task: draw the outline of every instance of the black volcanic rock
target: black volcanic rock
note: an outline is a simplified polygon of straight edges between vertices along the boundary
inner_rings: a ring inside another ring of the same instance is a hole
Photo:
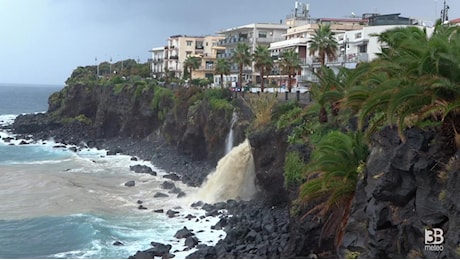
[[[152,259],[156,257],[160,257],[164,259],[174,258],[173,257],[175,256],[170,253],[170,251],[172,247],[171,245],[167,245],[160,243],[155,242],[151,242],[152,248],[142,251],[137,251],[135,255],[129,257],[129,259]]]
[[[153,197],[156,198],[162,198],[169,197],[169,195],[159,192],[155,193]]]
[[[160,187],[163,189],[171,190],[172,189],[176,188],[175,184],[172,182],[168,181],[164,181],[161,185],[160,183]]]
[[[189,248],[193,248],[200,243],[199,242],[199,241],[197,237],[193,236],[190,236],[185,239],[184,245]]]
[[[162,177],[165,178],[169,179],[173,181],[178,181],[182,178],[178,175],[173,173],[169,174],[167,174]]]
[[[193,232],[185,227],[177,231],[175,235],[173,236],[178,239],[187,238],[193,236],[194,234]]]
[[[126,182],[124,185],[128,187],[134,187],[135,185],[135,181],[131,180],[131,181]]]
[[[156,172],[152,170],[149,166],[143,165],[141,165],[137,164],[139,165],[134,165],[130,166],[130,170],[135,172],[136,173],[145,173],[150,174],[156,176]]]

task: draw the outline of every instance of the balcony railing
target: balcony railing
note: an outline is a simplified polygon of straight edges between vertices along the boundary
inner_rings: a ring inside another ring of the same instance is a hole
[[[219,40],[218,45],[228,45],[240,43],[249,43],[249,42],[248,38],[242,38],[230,37],[232,38],[228,38],[221,40]]]
[[[156,64],[158,63],[162,63],[163,62],[163,58],[156,58],[151,61]]]

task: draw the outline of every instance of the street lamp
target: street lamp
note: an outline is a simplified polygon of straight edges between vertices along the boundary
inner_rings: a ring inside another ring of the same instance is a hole
[[[97,57],[95,57],[96,69],[97,78],[99,78],[99,65],[97,61]]]

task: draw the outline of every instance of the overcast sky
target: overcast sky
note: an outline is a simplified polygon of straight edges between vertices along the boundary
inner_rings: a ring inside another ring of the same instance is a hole
[[[295,0],[112,0],[0,0],[0,83],[57,84],[62,85],[76,66],[93,65],[97,56],[98,62],[132,58],[145,63],[150,56],[149,49],[165,45],[168,37],[176,34],[197,35],[205,35],[214,34],[218,31],[246,24],[260,22],[284,22],[286,15],[291,13],[294,7]],[[433,21],[438,18],[444,0],[305,0],[300,2],[309,4],[311,17],[345,18],[354,13],[359,16],[363,13],[377,12],[382,14],[399,13],[403,16]],[[450,19],[460,18],[460,0],[448,0]]]

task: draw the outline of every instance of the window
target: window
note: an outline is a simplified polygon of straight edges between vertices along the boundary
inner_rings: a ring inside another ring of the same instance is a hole
[[[260,31],[258,35],[259,38],[267,38],[267,32],[265,31]]]
[[[190,51],[186,51],[186,57],[190,57],[192,54],[192,52]]]
[[[203,49],[203,41],[196,41],[196,45],[195,48],[198,49]]]
[[[193,41],[186,41],[186,45],[188,46],[192,46]]]
[[[362,33],[360,32],[355,34],[355,38],[358,39],[362,37]]]
[[[359,45],[359,53],[367,53],[367,44],[362,44],[364,45]]]

